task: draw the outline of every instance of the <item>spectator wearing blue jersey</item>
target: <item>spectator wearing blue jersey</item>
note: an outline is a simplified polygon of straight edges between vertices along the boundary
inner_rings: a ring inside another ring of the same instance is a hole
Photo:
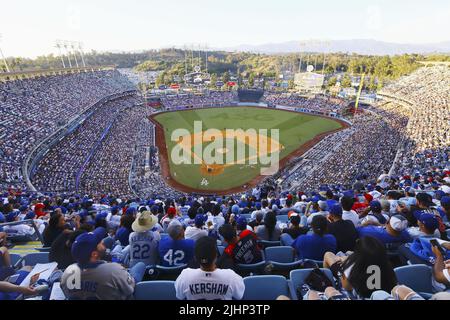
[[[408,222],[406,218],[400,215],[396,215],[391,218],[385,226],[373,226],[361,227],[357,228],[358,233],[360,238],[368,236],[373,237],[379,240],[384,244],[400,244],[405,243],[412,242],[412,239],[408,232],[407,233]]]
[[[195,241],[190,239],[185,239],[184,234],[184,229],[182,225],[178,221],[174,221],[169,224],[167,229],[168,237],[162,239],[159,245],[159,255],[161,260],[160,264],[166,267],[172,267],[184,264],[188,264],[192,260],[194,256]]]
[[[328,221],[324,216],[318,215],[313,218],[311,226],[312,228],[313,234],[307,235],[301,235],[292,243],[292,247],[296,250],[297,256],[301,259],[323,260],[323,258],[326,252],[331,252],[336,253],[337,246],[337,242],[335,237],[331,234],[327,234],[328,226]]]
[[[156,216],[155,216],[149,211],[144,211],[138,213],[136,218],[132,225],[132,229],[134,232],[130,234],[129,238],[130,252],[130,260],[129,264],[131,268],[138,263],[142,262],[146,265],[156,265],[158,261],[158,247],[160,239],[159,233],[151,231],[158,221]]]
[[[116,242],[118,240],[123,247],[124,247],[129,245],[129,237],[132,231],[132,225],[134,221],[134,216],[132,215],[123,215],[121,219],[121,223],[119,228],[116,233],[115,238]]]

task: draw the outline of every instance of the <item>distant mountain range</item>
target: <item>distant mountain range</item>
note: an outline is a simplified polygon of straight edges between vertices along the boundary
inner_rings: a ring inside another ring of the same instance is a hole
[[[332,53],[338,52],[347,53],[354,53],[366,55],[393,55],[409,53],[425,54],[436,53],[450,53],[450,41],[437,43],[425,44],[403,44],[386,42],[368,39],[356,39],[352,40],[341,40],[319,41],[314,40],[304,41],[293,41],[278,43],[272,43],[257,45],[242,45],[220,49],[228,51],[239,51],[261,53],[271,54],[305,52]]]

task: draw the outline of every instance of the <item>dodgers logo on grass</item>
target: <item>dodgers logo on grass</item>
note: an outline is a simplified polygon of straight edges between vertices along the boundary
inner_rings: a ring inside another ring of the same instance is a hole
[[[222,130],[211,128],[207,130],[203,130],[203,125],[202,121],[194,121],[194,133],[182,128],[174,130],[171,134],[171,141],[176,143],[170,154],[172,162],[176,165],[189,164],[201,165],[207,172],[218,171],[222,172],[227,167],[235,165],[259,166],[261,175],[272,175],[279,171],[279,164],[280,152],[284,148],[279,142],[279,129],[254,129],[250,128],[244,131],[243,129],[222,129]]]

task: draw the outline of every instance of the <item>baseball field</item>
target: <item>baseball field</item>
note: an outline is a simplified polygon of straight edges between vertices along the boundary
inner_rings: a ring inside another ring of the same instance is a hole
[[[162,172],[169,184],[185,192],[190,192],[223,194],[232,192],[238,192],[255,184],[263,178],[261,168],[269,166],[257,157],[263,155],[263,150],[268,150],[266,157],[278,153],[280,168],[292,157],[301,155],[328,134],[344,128],[345,124],[339,121],[323,117],[275,109],[248,107],[231,107],[225,108],[198,109],[161,113],[151,118],[157,125],[157,143],[160,151]],[[253,130],[257,132],[256,139],[246,138],[238,134],[232,138],[224,133],[234,129]],[[203,134],[210,129],[214,129],[224,137],[222,145],[212,144],[216,139]],[[221,157],[223,162],[216,164],[204,161],[206,153]],[[183,151],[185,158],[189,158],[190,163],[180,163],[173,157]],[[183,128],[186,134],[174,139],[174,132]],[[243,146],[247,147],[245,156],[236,149]],[[266,149],[261,146],[264,141],[267,145]],[[201,131],[198,130],[198,124],[201,124]]]

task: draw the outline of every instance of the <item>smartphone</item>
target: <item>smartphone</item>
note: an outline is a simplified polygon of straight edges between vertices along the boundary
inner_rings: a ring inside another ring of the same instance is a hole
[[[433,246],[438,248],[441,253],[445,258],[446,254],[446,250],[440,245],[436,239],[432,239],[431,241],[430,239],[430,244]]]

